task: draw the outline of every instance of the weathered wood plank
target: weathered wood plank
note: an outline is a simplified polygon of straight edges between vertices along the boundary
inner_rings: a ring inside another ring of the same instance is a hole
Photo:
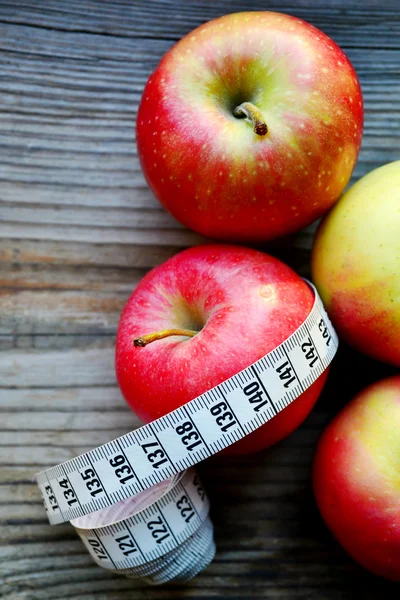
[[[85,444],[84,433],[76,434],[75,443],[66,446],[56,443],[48,445],[41,445],[40,442],[36,445],[23,446],[22,444],[17,446],[1,446],[2,464],[9,466],[19,466],[32,465],[31,476],[36,472],[33,467],[37,465],[46,466],[52,466],[70,459],[79,454],[87,452],[92,446]],[[311,456],[310,451],[308,455],[303,446],[297,447],[292,447],[293,454],[280,456],[275,462],[280,462],[279,468],[283,468],[284,463],[289,463],[289,466],[294,465],[296,469],[305,464],[309,467]],[[127,432],[135,426],[129,427],[129,417],[126,421],[127,427],[113,432],[113,438]],[[274,486],[270,489],[270,494],[279,499],[282,490],[276,488],[276,481],[273,481]],[[285,482],[281,485],[289,486],[292,491],[296,490],[298,482]],[[99,435],[98,439],[102,439],[102,444],[110,440],[110,436],[107,437],[108,430],[104,430],[104,436]],[[234,470],[239,468],[237,464],[232,470],[234,475],[233,481],[237,486],[239,477]],[[254,477],[258,481],[262,475],[254,473]],[[225,468],[225,465],[219,465],[218,472]],[[248,478],[244,478],[244,482],[248,482]],[[317,436],[313,435],[314,443]],[[273,459],[271,459],[271,466],[273,463]],[[244,465],[240,467],[244,469]]]
[[[57,225],[61,222],[65,225],[75,225],[81,227],[92,227],[92,226],[117,229],[121,228],[154,229],[180,229],[184,227],[163,209],[146,210],[122,209],[111,207],[102,209],[98,207],[94,208],[79,207],[74,205],[58,206],[27,205],[23,203],[9,203],[0,201],[0,218],[3,223],[7,221],[18,223],[28,222],[35,224]]]
[[[40,411],[53,410],[71,412],[75,413],[84,410],[114,411],[121,410],[126,410],[126,406],[117,385],[105,387],[72,387],[40,389],[8,389],[5,391],[0,391],[0,406],[1,410],[29,411],[30,410]]]
[[[308,484],[308,462],[301,465],[284,465],[276,462],[272,465],[267,464],[266,473],[262,481],[246,481],[246,477],[240,476],[236,482],[233,471],[223,476],[223,485],[217,484],[212,486],[212,495],[230,496],[236,512],[239,503],[246,513],[246,506],[257,507],[257,511],[262,512],[264,517],[271,518],[272,514],[279,519],[285,519],[290,517],[290,513],[295,512],[297,500],[295,495],[287,494],[288,490],[293,489],[293,484]],[[32,483],[24,485],[15,483],[11,484],[0,485],[0,503],[6,504],[10,503],[27,503],[42,506],[36,486]],[[221,463],[217,467],[207,466],[207,477],[217,478],[221,468]],[[276,500],[277,496],[281,497],[281,501],[277,504]],[[3,516],[9,514],[7,506]],[[34,473],[31,466],[31,479]],[[27,507],[27,518],[29,515],[29,508]],[[240,480],[241,484],[240,491],[238,484]],[[99,445],[97,439],[94,444]],[[39,515],[43,518],[43,512]],[[115,435],[114,431],[111,435]]]
[[[205,239],[190,231],[184,229],[160,230],[153,229],[139,230],[126,228],[110,229],[95,227],[87,227],[56,225],[46,225],[8,222],[2,225],[0,232],[0,237],[7,238],[34,239],[60,241],[60,240],[100,244],[134,244],[156,246],[154,245],[184,247],[204,243]]]
[[[2,384],[3,388],[12,387],[53,387],[76,386],[98,385],[102,386],[115,384],[113,340],[107,338],[100,341],[103,347],[80,349],[69,351],[59,351],[11,350],[7,352],[0,353],[0,371],[2,375]],[[100,347],[100,342],[96,345]]]
[[[180,248],[173,247],[112,244],[88,244],[82,243],[78,244],[71,242],[27,240],[13,239],[0,239],[0,257],[1,270],[5,267],[1,263],[22,264],[31,264],[40,263],[60,265],[76,265],[85,266],[89,265],[104,268],[110,267],[127,268],[150,268],[162,263],[176,253]]]
[[[21,446],[5,447],[1,447],[1,457],[2,465],[17,465],[28,466],[41,465],[40,471],[46,465],[51,466],[71,459],[79,453],[78,445],[78,441],[74,447],[40,446],[30,447],[28,452],[26,447]],[[37,471],[32,469],[31,474],[31,478]],[[82,449],[82,452],[87,451],[87,447]]]
[[[59,2],[53,0],[42,3],[39,11],[33,2],[24,4],[21,11],[12,6],[2,8],[2,20],[11,23],[31,23],[38,26],[58,30],[58,34],[80,31],[111,35],[116,39],[123,39],[128,36],[145,37],[160,37],[170,39],[177,39],[184,33],[204,21],[232,11],[261,9],[260,3],[254,0],[246,2],[234,0],[230,2],[222,1],[217,4],[208,1],[200,3],[189,3],[180,5],[178,10],[171,10],[171,3],[159,2],[146,3],[142,1],[120,4],[116,2],[111,6],[103,2],[94,4],[89,3],[69,2],[68,6],[61,9]],[[373,46],[376,35],[387,46],[396,46],[396,39],[391,39],[385,36],[385,26],[393,26],[393,18],[397,16],[395,0],[389,0],[383,7],[376,2],[353,2],[343,11],[343,2],[329,2],[311,7],[306,1],[293,1],[289,3],[270,3],[267,9],[288,12],[313,21],[318,26],[330,32],[337,32],[337,36],[342,40],[349,40],[354,45],[360,44],[364,47]]]
[[[10,334],[0,335],[0,353],[9,352],[15,350],[26,352],[27,351],[41,352],[66,351],[70,349],[78,349],[84,351],[90,348],[97,348],[106,347],[111,344],[112,334],[87,334],[83,335],[77,334],[66,334],[54,332],[48,335],[44,334],[38,334],[16,335]]]
[[[96,267],[65,266],[61,268],[57,265],[45,263],[37,265],[13,263],[15,264],[3,264],[0,275],[0,284],[4,290],[10,289],[17,290],[32,290],[41,291],[50,290],[54,291],[73,290],[78,290],[83,292],[89,290],[115,294],[116,301],[118,301],[118,294],[128,296],[146,273],[141,269],[96,268]],[[78,306],[74,312],[79,313]],[[59,300],[62,301],[62,295]]]
[[[110,334],[115,333],[120,314],[131,291],[119,293],[114,291],[110,292],[96,291],[52,291],[45,290],[23,291],[18,292],[14,289],[0,292],[0,335],[55,334]],[[132,289],[136,286],[132,280]],[[12,281],[7,283],[12,286]]]
[[[89,431],[89,435],[93,427],[97,430],[105,430],[109,433],[111,423],[115,435],[115,430],[122,432],[126,432],[130,429],[137,428],[140,424],[139,419],[130,411],[115,411],[117,412],[107,411],[106,413],[91,411],[80,411],[76,413],[72,411],[70,413],[54,411],[42,412],[31,412],[28,419],[25,411],[19,412],[9,412],[4,411],[2,414],[3,423],[1,431],[42,432],[52,431],[50,435],[54,434],[52,440],[56,436],[60,442],[58,445],[62,446],[62,435],[57,435],[57,432]],[[40,434],[36,433],[31,440],[36,439],[36,443],[41,443],[46,444],[46,438]],[[2,444],[7,440],[2,435]],[[75,434],[75,440],[79,439]],[[85,434],[82,438],[87,438]]]
[[[269,538],[279,537],[282,533],[282,521],[288,520],[284,527],[285,535],[289,535],[299,527],[290,517],[295,511],[295,501],[286,503],[283,497],[281,510],[276,506],[277,498],[291,494],[299,488],[294,482],[286,481],[279,484],[281,493],[273,495],[266,495],[265,500],[261,496],[266,490],[262,488],[259,491],[260,497],[256,500],[246,497],[235,502],[235,504],[227,507],[224,516],[224,524],[253,530],[253,536],[257,536],[261,530],[268,531]],[[43,506],[38,497],[37,502],[19,502],[15,501],[10,504],[0,505],[0,523],[8,523],[12,521],[28,521],[33,524],[47,524],[46,517],[43,511]]]

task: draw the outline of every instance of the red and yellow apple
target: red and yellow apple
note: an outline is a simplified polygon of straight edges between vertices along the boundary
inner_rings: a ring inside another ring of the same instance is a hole
[[[400,375],[380,381],[366,388],[350,403],[345,407],[326,429],[318,445],[313,466],[313,480],[316,499],[323,518],[334,535],[355,560],[375,573],[394,580],[400,580]]]
[[[328,36],[313,26],[293,16],[271,12],[244,12],[225,16],[206,23],[188,34],[166,53],[144,89],[137,118],[137,142],[139,157],[146,180],[157,198],[181,223],[206,236],[221,240],[259,242],[294,232],[311,223],[331,207],[347,185],[356,162],[362,137],[363,110],[361,89],[355,72],[347,56]]]
[[[143,421],[149,422],[181,406],[245,368],[272,350],[292,334],[308,315],[313,305],[314,295],[311,289],[298,275],[282,262],[259,251],[230,245],[204,245],[183,251],[148,273],[133,292],[121,314],[116,343],[116,372],[119,385],[126,400]],[[327,376],[327,369],[306,391],[269,422],[230,447],[232,453],[256,451],[276,443],[297,428],[311,410],[321,391]]]
[[[357,349],[377,359],[400,366],[400,161],[390,163],[367,174],[348,190],[321,223],[314,242],[312,256],[312,276],[332,321],[341,337]]]

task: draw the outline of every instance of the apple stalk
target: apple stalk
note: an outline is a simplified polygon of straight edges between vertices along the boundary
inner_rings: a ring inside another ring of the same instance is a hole
[[[260,136],[266,135],[268,131],[268,128],[260,111],[255,105],[249,102],[244,102],[236,107],[233,112],[234,116],[238,118],[245,116],[248,121],[253,125],[253,129],[256,134]]]
[[[143,347],[154,341],[166,338],[172,336],[178,336],[193,337],[199,332],[194,330],[184,329],[169,329],[147,334],[135,339],[133,343],[135,347]]]

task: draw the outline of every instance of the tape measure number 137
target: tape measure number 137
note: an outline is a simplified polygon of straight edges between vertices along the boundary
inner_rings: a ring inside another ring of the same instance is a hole
[[[154,584],[173,580],[184,581],[191,578],[212,561],[215,551],[212,524],[208,516],[209,504],[197,474],[191,467],[239,440],[267,422],[292,402],[316,380],[332,361],[338,346],[338,340],[316,290],[312,285],[315,297],[313,307],[306,319],[294,333],[275,349],[245,369],[181,407],[153,422],[97,448],[36,475],[50,523],[54,524],[69,521],[73,524],[96,562],[106,568],[134,577],[141,577]]]

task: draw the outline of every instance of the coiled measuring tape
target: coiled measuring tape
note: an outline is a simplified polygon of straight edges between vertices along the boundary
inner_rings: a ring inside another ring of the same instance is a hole
[[[214,557],[213,527],[209,517],[209,502],[193,466],[244,437],[274,417],[307,389],[331,363],[338,346],[338,339],[315,288],[310,284],[314,292],[314,304],[308,316],[293,334],[272,351],[248,367],[174,411],[117,439],[36,475],[50,523],[72,522],[96,563],[106,568],[134,577],[141,577],[154,584],[173,580],[185,581],[203,569]]]

